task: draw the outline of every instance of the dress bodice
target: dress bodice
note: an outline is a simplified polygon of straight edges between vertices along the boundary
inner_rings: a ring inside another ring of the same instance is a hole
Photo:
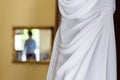
[[[84,18],[86,15],[86,17],[94,14],[102,9],[111,9],[114,13],[115,7],[115,0],[59,0],[59,9],[62,15],[62,17],[69,18],[73,18],[71,19],[78,18]]]

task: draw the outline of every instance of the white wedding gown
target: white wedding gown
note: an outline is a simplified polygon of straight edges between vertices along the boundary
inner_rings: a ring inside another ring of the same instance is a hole
[[[47,80],[117,80],[116,77],[116,54],[115,41],[114,30],[113,15],[115,11],[115,1],[113,0],[59,0],[58,2],[60,11],[62,16],[61,22],[55,38],[52,55],[47,77]]]

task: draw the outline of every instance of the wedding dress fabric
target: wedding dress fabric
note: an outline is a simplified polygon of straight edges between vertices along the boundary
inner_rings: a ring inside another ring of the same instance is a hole
[[[113,15],[115,11],[115,1],[113,0],[60,0],[58,1],[59,7],[59,9],[62,16],[60,25],[55,38],[52,55],[49,67],[47,78],[47,80],[117,80],[116,77],[116,52],[115,41],[114,30]]]

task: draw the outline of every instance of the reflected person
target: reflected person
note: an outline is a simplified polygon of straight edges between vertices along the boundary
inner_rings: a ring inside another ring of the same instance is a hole
[[[35,52],[34,52],[36,48],[36,43],[34,39],[32,39],[32,33],[29,29],[28,33],[29,39],[28,38],[25,42],[24,48],[25,46],[26,52],[27,60],[35,60],[36,58]]]

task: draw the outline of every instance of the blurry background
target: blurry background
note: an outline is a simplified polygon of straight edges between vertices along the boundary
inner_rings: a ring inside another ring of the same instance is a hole
[[[53,26],[54,28],[56,21],[55,23],[56,16],[55,18],[56,10],[56,1],[54,0],[0,0],[0,80],[45,80],[49,64],[42,64],[22,63],[12,63],[12,55],[13,45],[12,41],[13,39],[13,35],[12,28],[15,26]]]
[[[49,64],[22,64],[12,63],[12,53],[13,47],[12,42],[13,38],[12,33],[12,27],[15,26],[54,26],[55,29],[57,29],[57,25],[58,25],[60,21],[56,18],[61,18],[57,16],[59,15],[59,14],[58,10],[56,13],[56,8],[57,8],[56,4],[56,0],[0,0],[0,80],[45,80]],[[117,54],[118,76],[118,80],[120,80],[120,75],[119,77],[120,71],[120,57],[119,59],[120,53],[120,4],[120,0],[116,0],[116,5],[117,3],[115,17],[114,16],[115,21],[115,28],[116,38]]]

